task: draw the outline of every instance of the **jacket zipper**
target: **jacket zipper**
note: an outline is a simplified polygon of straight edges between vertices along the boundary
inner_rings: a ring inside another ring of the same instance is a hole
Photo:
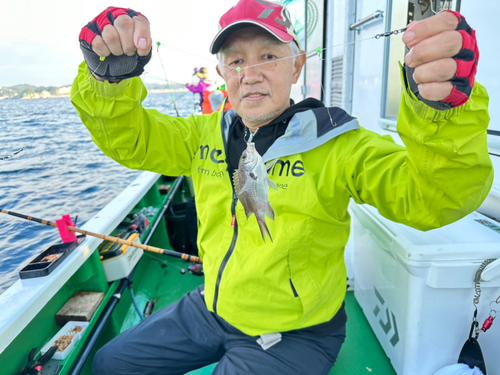
[[[297,298],[298,296],[298,294],[294,286],[291,278],[289,279],[290,283],[293,293],[294,297]]]
[[[214,313],[217,313],[217,305],[219,293],[219,289],[222,276],[224,270],[227,263],[233,252],[235,247],[238,234],[238,224],[236,218],[236,206],[238,199],[234,187],[230,177],[230,183],[232,188],[233,194],[233,198],[231,207],[232,221],[231,225],[234,229],[233,236],[230,246],[220,265],[216,282],[214,295],[213,306]],[[228,173],[230,174],[230,166],[228,152],[228,147],[226,137],[225,139],[222,123],[224,122],[225,112],[223,111],[221,118],[221,129],[223,144],[226,156],[226,161]],[[228,136],[229,138],[230,126],[232,124],[227,124],[228,126]]]
[[[217,306],[219,291],[220,283],[222,276],[224,270],[233,252],[235,247],[238,234],[238,224],[236,220],[235,211],[236,204],[238,200],[238,198],[235,192],[233,186],[233,199],[231,209],[232,216],[234,225],[234,229],[233,236],[230,246],[224,258],[221,263],[218,274],[216,282],[214,297],[213,306],[214,313],[217,313]]]

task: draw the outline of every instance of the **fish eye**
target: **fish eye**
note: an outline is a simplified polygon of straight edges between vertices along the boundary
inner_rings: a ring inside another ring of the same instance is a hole
[[[247,155],[242,155],[242,158],[245,159],[246,159]]]

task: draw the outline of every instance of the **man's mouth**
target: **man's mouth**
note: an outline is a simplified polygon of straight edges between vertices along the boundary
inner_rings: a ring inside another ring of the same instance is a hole
[[[254,92],[252,93],[248,93],[243,96],[244,99],[256,99],[261,98],[267,95],[267,94],[262,93],[258,92]]]

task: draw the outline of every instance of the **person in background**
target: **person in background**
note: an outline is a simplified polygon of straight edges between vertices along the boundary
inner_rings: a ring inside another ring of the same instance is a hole
[[[219,86],[215,91],[211,92],[206,92],[204,97],[208,97],[208,101],[210,102],[210,107],[208,110],[205,106],[203,113],[209,114],[220,110],[226,111],[230,110],[232,107],[229,100],[228,95],[225,84]],[[222,107],[223,102],[224,106]]]
[[[200,94],[200,108],[203,113],[205,98],[205,92],[215,91],[215,86],[209,78],[208,71],[206,67],[202,67],[198,69],[195,69],[195,73],[192,75],[196,75],[199,79],[199,83],[196,85],[186,84],[186,86],[191,92]]]

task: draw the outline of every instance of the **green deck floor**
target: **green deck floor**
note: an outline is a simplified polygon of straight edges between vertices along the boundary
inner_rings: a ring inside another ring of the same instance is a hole
[[[340,352],[336,363],[328,375],[356,375],[360,374],[373,375],[396,375],[396,374],[388,358],[379,343],[354,296],[354,292],[348,291],[346,297],[346,309],[348,317],[347,330],[347,338]],[[190,375],[210,375],[216,364],[188,373]]]
[[[360,374],[373,375],[396,375],[388,358],[385,354],[354,296],[354,292],[348,291],[346,295],[346,311],[348,316],[347,329],[347,338],[341,350],[336,364],[329,373],[329,375],[356,375]],[[162,272],[158,270],[159,264],[155,262],[151,262],[141,282],[151,284],[140,286],[150,291],[152,287],[151,283],[155,283],[157,288],[160,285],[156,277],[148,277],[145,275],[156,275],[163,274],[161,286],[156,298],[155,311],[179,299],[187,292],[195,289],[199,284],[203,282],[203,278],[188,274],[181,276],[179,270],[187,265],[183,261],[168,259],[168,266]],[[198,370],[190,372],[189,375],[210,375],[216,363]],[[134,324],[137,322],[128,322]]]
[[[342,347],[336,364],[329,373],[329,375],[355,375],[359,374],[380,375],[396,375],[389,359],[384,352],[363,313],[361,308],[356,300],[352,291],[348,291],[346,295],[345,306],[348,317],[346,341]]]

